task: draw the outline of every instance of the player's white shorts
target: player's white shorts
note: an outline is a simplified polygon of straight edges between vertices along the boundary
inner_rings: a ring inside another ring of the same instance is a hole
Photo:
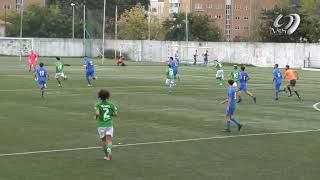
[[[174,80],[172,79],[166,79],[166,80],[165,84],[169,86],[170,85],[174,85]]]
[[[222,70],[218,70],[216,74],[216,78],[224,78],[224,71]]]
[[[55,78],[61,78],[59,77],[64,78],[66,77],[64,73],[62,71],[61,73],[57,73],[55,74]]]
[[[98,129],[99,136],[101,139],[105,137],[107,135],[111,135],[109,136],[113,137],[113,127],[100,127],[96,128]]]

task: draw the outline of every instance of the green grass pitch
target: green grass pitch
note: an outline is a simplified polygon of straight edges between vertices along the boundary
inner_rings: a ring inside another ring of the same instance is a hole
[[[18,58],[0,57],[0,154],[72,148],[82,148],[100,146],[94,117],[94,105],[97,100],[98,89],[105,88],[111,91],[112,99],[119,109],[119,117],[115,118],[115,131],[114,144],[123,144],[113,149],[113,161],[102,161],[103,153],[100,149],[89,149],[24,155],[0,156],[0,180],[98,180],[102,179],[123,180],[196,180],[232,180],[318,180],[320,176],[320,132],[316,131],[300,133],[278,134],[280,132],[290,132],[320,129],[320,113],[311,106],[319,101],[319,72],[299,71],[301,77],[297,84],[303,100],[299,102],[295,96],[290,98],[285,94],[280,94],[280,102],[273,101],[272,68],[247,67],[251,78],[248,87],[257,97],[256,106],[249,97],[244,96],[243,102],[237,107],[236,116],[244,125],[243,131],[239,132],[233,127],[232,138],[216,138],[229,135],[223,133],[225,118],[225,106],[218,103],[226,96],[227,88],[218,86],[214,78],[215,72],[214,68],[184,66],[180,67],[181,81],[170,94],[164,84],[166,68],[164,64],[149,66],[151,64],[129,62],[127,67],[116,67],[114,61],[109,60],[103,65],[96,59],[96,73],[98,77],[93,87],[87,87],[81,58],[63,59],[69,66],[64,68],[69,80],[63,82],[63,88],[59,88],[54,78],[54,58],[41,59],[49,70],[51,78],[47,83],[48,87],[45,98],[41,99],[37,85],[32,74],[27,71],[27,59],[19,62]],[[212,139],[192,141],[174,142],[163,142],[166,141],[205,138],[216,137]],[[224,67],[227,76],[233,67]],[[147,143],[134,146],[125,146],[136,143]],[[162,142],[158,144],[147,144],[150,142]],[[249,134],[263,134],[258,136],[253,136]]]

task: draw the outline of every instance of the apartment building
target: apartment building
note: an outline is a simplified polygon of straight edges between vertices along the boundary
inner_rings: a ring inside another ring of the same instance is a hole
[[[214,23],[223,31],[226,41],[239,41],[248,38],[253,30],[253,26],[255,21],[263,9],[271,9],[277,4],[281,3],[281,0],[270,0],[266,1],[258,0],[192,0],[192,12],[196,14],[207,15],[212,23]]]
[[[170,18],[175,13],[186,12],[190,13],[192,9],[192,0],[164,0],[164,17],[166,18]]]
[[[150,12],[153,14],[151,15],[162,17],[164,16],[164,0],[150,0]]]
[[[46,1],[46,0],[0,0],[0,12],[1,14],[5,12],[4,11],[10,12],[13,11],[19,11],[21,9],[22,1],[23,1],[24,9],[26,9],[30,6],[33,5],[44,5]]]

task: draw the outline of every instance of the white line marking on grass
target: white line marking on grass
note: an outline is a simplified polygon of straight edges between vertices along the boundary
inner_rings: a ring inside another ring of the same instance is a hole
[[[293,134],[304,133],[315,132],[319,132],[320,130],[320,129],[312,129],[314,130],[310,130],[290,131],[279,132],[269,133],[264,133],[248,134],[240,135],[220,136],[216,136],[203,138],[185,139],[176,140],[158,141],[150,142],[138,143],[126,144],[118,145],[114,145],[114,147],[121,147],[140,146],[145,145],[164,144],[171,143],[188,142],[203,141],[207,140],[220,139],[237,138],[244,137],[263,136],[272,135]],[[74,148],[64,149],[48,150],[36,151],[24,152],[16,153],[0,154],[0,157],[10,156],[25,155],[35,154],[48,153],[60,152],[75,151],[83,150],[98,149],[102,147],[98,146],[95,146],[97,147]]]
[[[320,108],[318,108],[318,105],[320,105],[320,102],[319,102],[315,104],[314,103],[313,107],[315,110],[320,111]]]

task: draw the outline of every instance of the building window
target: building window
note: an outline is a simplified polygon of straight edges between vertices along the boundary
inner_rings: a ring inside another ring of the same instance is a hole
[[[214,9],[223,9],[223,4],[217,3],[219,4],[216,4],[214,5]]]
[[[207,5],[207,8],[211,9],[213,7],[213,3],[212,5],[211,3]]]
[[[248,16],[244,16],[244,20],[249,20],[249,17]]]
[[[245,5],[244,10],[248,11],[250,9],[248,8],[250,7],[246,6]]]
[[[241,5],[235,5],[235,10],[241,10]]]
[[[215,15],[215,19],[221,19],[222,17],[222,15]]]
[[[236,20],[240,20],[240,16],[236,16],[235,18]]]
[[[197,3],[195,5],[195,9],[196,11],[200,11],[203,10],[203,4]]]
[[[240,26],[235,26],[235,30],[240,30]]]

